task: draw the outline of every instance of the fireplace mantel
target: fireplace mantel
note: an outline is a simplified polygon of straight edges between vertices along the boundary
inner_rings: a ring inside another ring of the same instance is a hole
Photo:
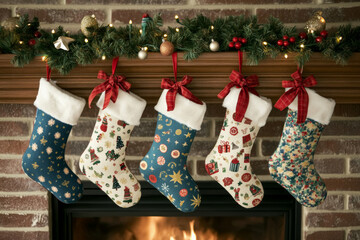
[[[335,99],[338,103],[360,104],[360,53],[355,53],[349,60],[346,66],[337,65],[332,61],[323,58],[319,52],[311,56],[311,61],[304,66],[304,76],[314,75],[318,83],[314,88],[321,95]],[[196,60],[189,62],[184,60],[179,52],[178,76],[181,77],[185,74],[192,76],[194,81],[187,86],[197,97],[208,103],[221,103],[217,95],[229,81],[228,77],[233,69],[238,69],[237,55],[234,51],[224,53],[207,53],[202,55]],[[0,103],[32,103],[36,97],[39,79],[46,75],[45,63],[41,61],[41,56],[37,57],[29,64],[21,68],[14,67],[10,62],[14,55],[0,54]],[[165,57],[157,53],[150,53],[146,60],[120,58],[117,73],[124,74],[132,85],[132,91],[144,98],[150,103],[155,103],[161,92],[160,85],[162,77],[173,77],[171,56]],[[261,95],[271,98],[274,102],[284,91],[281,85],[282,80],[290,79],[290,74],[296,70],[296,66],[293,55],[289,55],[288,59],[281,57],[274,59],[265,59],[256,66],[245,65],[242,72],[247,75],[258,74],[260,85],[257,89]],[[52,73],[52,79],[56,80],[59,86],[80,97],[87,98],[93,88],[103,81],[96,78],[99,69],[111,73],[111,60],[99,61],[87,66],[78,66],[64,77],[56,72]],[[246,64],[246,54],[243,60]]]

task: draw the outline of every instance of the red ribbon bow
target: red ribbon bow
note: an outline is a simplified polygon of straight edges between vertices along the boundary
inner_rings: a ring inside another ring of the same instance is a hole
[[[114,74],[119,57],[117,57],[113,59],[112,70],[112,75],[107,75],[104,71],[100,70],[98,74],[98,79],[102,79],[107,80],[94,88],[90,95],[88,100],[89,108],[91,108],[91,103],[93,99],[94,99],[96,95],[105,91],[105,97],[103,106],[102,110],[106,108],[110,102],[110,100],[115,103],[117,99],[119,88],[123,91],[127,92],[130,90],[131,86],[130,82],[125,81],[126,77],[121,75],[118,76]]]
[[[199,104],[203,104],[201,100],[200,100],[191,93],[190,90],[184,86],[188,84],[192,81],[192,77],[185,75],[182,80],[182,81],[178,82],[174,82],[168,78],[163,78],[161,84],[161,88],[164,89],[169,89],[169,90],[166,95],[167,109],[167,111],[173,111],[175,107],[175,101],[177,92],[178,93],[188,99],[194,102]]]
[[[275,107],[282,111],[284,109],[292,103],[296,96],[298,96],[298,112],[297,123],[302,123],[306,120],[307,116],[309,99],[308,94],[305,89],[305,87],[309,87],[317,85],[316,79],[312,75],[304,79],[302,77],[301,72],[298,70],[291,75],[294,81],[282,81],[282,87],[287,88],[291,88],[282,95],[276,103]]]
[[[231,82],[227,84],[227,86],[218,94],[218,98],[222,99],[226,97],[229,93],[231,88],[234,87],[241,88],[240,94],[239,94],[237,103],[235,116],[234,119],[239,122],[243,119],[249,103],[249,92],[250,92],[258,96],[260,96],[259,95],[254,88],[255,87],[259,85],[258,78],[256,75],[252,75],[246,78],[240,73],[234,70],[233,70],[229,78],[230,78]]]

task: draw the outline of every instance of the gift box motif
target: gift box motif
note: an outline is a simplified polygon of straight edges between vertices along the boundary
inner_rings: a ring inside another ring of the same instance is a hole
[[[252,145],[251,137],[249,133],[248,135],[243,136],[243,147],[251,147]]]
[[[229,170],[233,172],[237,172],[239,170],[239,166],[240,164],[237,158],[235,158],[231,161],[230,165],[230,169]]]
[[[219,172],[218,163],[216,162],[213,159],[209,162],[211,163],[206,164],[205,167],[206,170],[209,175],[212,175]]]
[[[222,141],[219,143],[221,143],[218,147],[218,152],[221,153],[226,153],[230,152],[230,145],[228,141]]]

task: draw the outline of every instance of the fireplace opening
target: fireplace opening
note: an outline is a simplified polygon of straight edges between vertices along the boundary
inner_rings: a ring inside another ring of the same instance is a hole
[[[132,208],[123,209],[114,204],[98,187],[90,182],[84,182],[85,189],[83,198],[75,204],[64,204],[52,197],[52,239],[59,240],[162,240],[264,240],[296,240],[301,238],[301,207],[289,193],[274,182],[263,182],[265,195],[261,204],[254,208],[246,209],[239,206],[217,182],[199,182],[198,184],[202,197],[201,205],[195,212],[189,213],[180,212],[170,202],[148,183],[142,181],[142,197],[140,202]]]

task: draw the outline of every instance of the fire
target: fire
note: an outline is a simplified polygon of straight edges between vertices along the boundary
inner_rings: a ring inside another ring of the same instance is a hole
[[[194,230],[194,226],[195,220],[193,220],[189,222],[190,230],[190,235],[188,238],[186,231],[182,231],[183,235],[183,240],[197,240],[197,238]],[[170,237],[170,240],[175,240],[175,238],[174,237]]]

